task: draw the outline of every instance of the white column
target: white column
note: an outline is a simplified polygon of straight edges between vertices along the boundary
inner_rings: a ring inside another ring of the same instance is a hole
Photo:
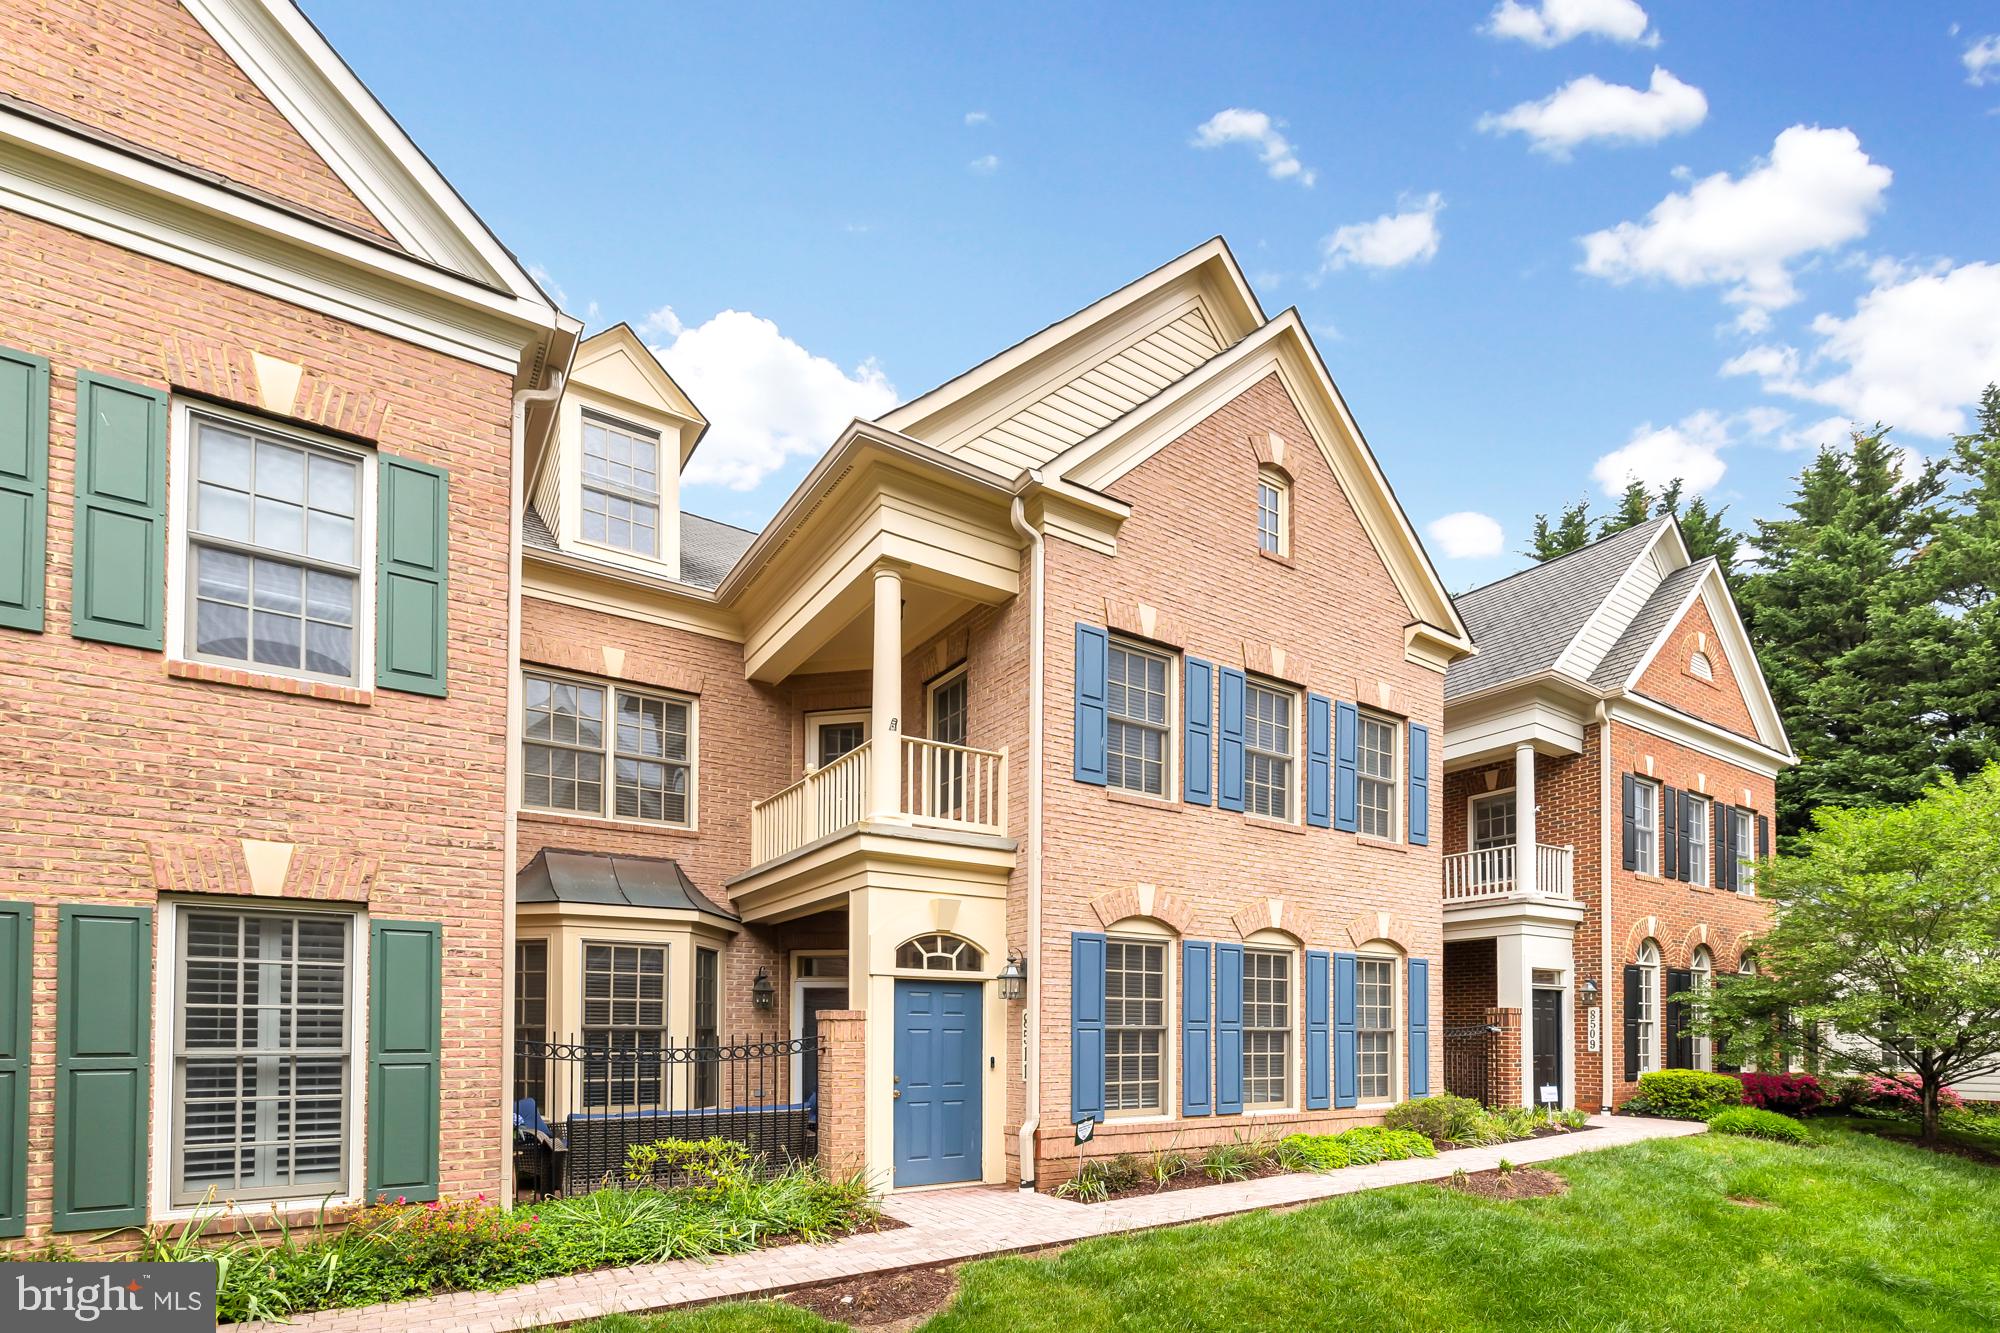
[[[1533,959],[1527,936],[1518,926],[1505,928],[1496,939],[1497,1005],[1519,1011],[1521,1028],[1519,1077],[1521,1104],[1532,1107],[1535,1103],[1532,1007],[1532,979]]]
[[[1517,893],[1530,894],[1537,891],[1536,864],[1537,837],[1535,779],[1534,775],[1535,753],[1533,746],[1525,743],[1517,745],[1515,753],[1516,838],[1514,887]]]
[[[900,813],[898,788],[901,763],[900,711],[902,694],[902,579],[898,568],[879,564],[873,572],[873,638],[869,817],[876,818]]]

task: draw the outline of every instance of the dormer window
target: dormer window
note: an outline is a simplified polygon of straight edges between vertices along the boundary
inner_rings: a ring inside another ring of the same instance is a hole
[[[583,418],[582,539],[651,558],[657,556],[660,500],[658,433],[587,413]]]
[[[1267,467],[1260,470],[1257,483],[1258,545],[1262,553],[1282,558],[1288,556],[1289,505],[1289,482],[1274,468]]]

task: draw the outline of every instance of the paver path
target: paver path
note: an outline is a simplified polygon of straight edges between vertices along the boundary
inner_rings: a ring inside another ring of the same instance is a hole
[[[1647,1140],[1703,1133],[1701,1124],[1626,1117],[1592,1117],[1594,1131],[1457,1151],[1435,1158],[1376,1163],[1321,1175],[1285,1175],[1085,1205],[1007,1186],[973,1186],[891,1195],[884,1209],[908,1226],[813,1246],[794,1245],[705,1260],[684,1260],[549,1279],[499,1292],[460,1293],[416,1301],[300,1316],[290,1323],[234,1325],[244,1333],[375,1333],[379,1330],[445,1330],[492,1333],[580,1321],[612,1313],[639,1313],[730,1298],[761,1298],[826,1280],[993,1255],[1286,1205],[1494,1167],[1503,1157],[1519,1166]]]

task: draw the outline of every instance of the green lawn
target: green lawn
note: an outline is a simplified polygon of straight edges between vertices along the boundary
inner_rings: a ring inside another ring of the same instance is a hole
[[[966,1267],[958,1302],[924,1326],[927,1333],[1075,1333],[1080,1330],[1316,1328],[1339,1324],[1372,1330],[1675,1330],[1991,1329],[2000,1324],[2000,1171],[1828,1126],[1815,1128],[1816,1146],[1806,1149],[1707,1135],[1581,1155],[1553,1164],[1573,1186],[1567,1197],[1500,1204],[1418,1185],[1346,1197],[1294,1211],[1085,1243],[1049,1259],[996,1259]],[[747,1304],[648,1319],[616,1318],[585,1326],[587,1333],[823,1333],[838,1328],[783,1305]],[[1766,1208],[1732,1204],[1731,1195],[1765,1201]]]

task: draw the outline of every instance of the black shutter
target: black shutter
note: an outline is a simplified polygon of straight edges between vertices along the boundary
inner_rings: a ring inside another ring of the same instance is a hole
[[[1719,889],[1733,889],[1733,859],[1729,853],[1729,842],[1734,826],[1732,807],[1715,801],[1712,805],[1714,822],[1712,833],[1712,842],[1714,853],[1714,865],[1713,884]]]
[[[1624,1045],[1624,1077],[1626,1082],[1635,1082],[1639,1076],[1639,1018],[1644,972],[1637,965],[1627,965],[1624,970],[1624,998],[1623,1021]]]
[[[1635,870],[1637,866],[1637,834],[1635,821],[1636,777],[1628,772],[1622,778],[1623,869]]]
[[[1692,824],[1698,816],[1700,806],[1692,794],[1684,791],[1677,794],[1680,816],[1678,831],[1678,879],[1684,882],[1692,881],[1694,868],[1692,864]]]
[[[1666,1023],[1668,1035],[1666,1067],[1682,1069],[1693,1068],[1693,1032],[1688,1025],[1688,1009],[1686,995],[1692,988],[1692,972],[1684,969],[1668,969],[1667,974],[1668,999],[1666,1006]]]
[[[1766,815],[1759,813],[1755,816],[1756,828],[1756,857],[1761,861],[1770,858],[1769,822]]]
[[[1658,870],[1663,879],[1675,879],[1679,874],[1680,793],[1675,789],[1663,786],[1658,791],[1659,808],[1657,814],[1661,853]]]

